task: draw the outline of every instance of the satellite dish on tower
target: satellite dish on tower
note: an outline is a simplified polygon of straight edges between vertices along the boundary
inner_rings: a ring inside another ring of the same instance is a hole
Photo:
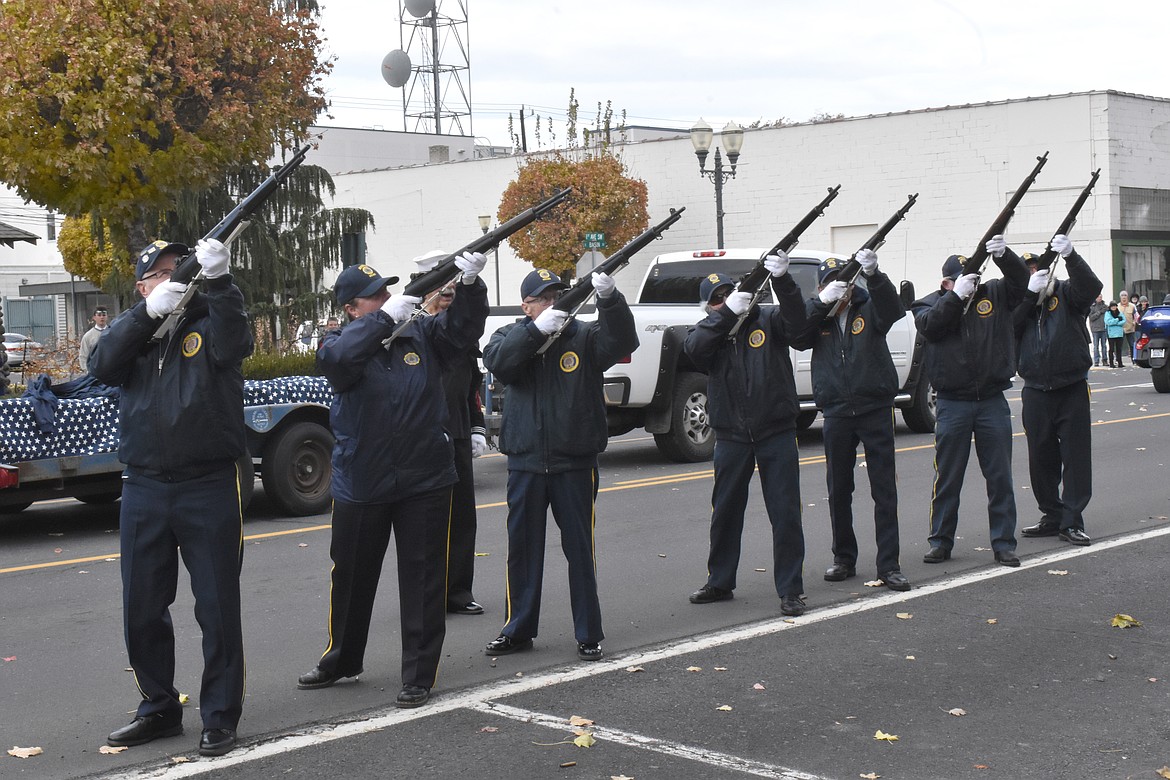
[[[435,0],[406,0],[405,5],[408,12],[416,18],[422,18],[431,14],[435,9],[436,4]]]
[[[386,55],[382,62],[382,75],[384,79],[391,87],[400,88],[404,86],[409,79],[412,71],[410,56],[402,50],[393,50]]]

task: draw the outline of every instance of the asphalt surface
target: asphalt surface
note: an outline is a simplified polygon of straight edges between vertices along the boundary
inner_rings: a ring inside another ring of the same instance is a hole
[[[560,777],[1007,778],[1147,778],[1170,761],[1163,561],[1170,545],[1163,449],[1170,399],[1152,392],[1146,371],[1093,372],[1095,497],[1088,517],[1094,546],[1076,549],[1053,538],[1019,540],[1024,567],[1012,570],[991,563],[981,483],[974,461],[968,474],[955,557],[943,565],[924,565],[926,504],[932,475],[930,438],[898,429],[903,568],[916,588],[902,595],[863,584],[874,576],[867,490],[861,472],[856,507],[862,552],[857,579],[828,584],[819,576],[830,561],[818,424],[801,441],[808,615],[784,620],[771,585],[768,533],[757,495],[750,506],[736,600],[695,607],[685,596],[703,583],[710,490],[709,464],[664,464],[640,431],[615,442],[603,459],[597,547],[608,658],[594,665],[575,661],[558,535],[550,533],[542,630],[533,651],[493,660],[480,651],[499,629],[504,559],[503,458],[476,461],[481,523],[476,595],[489,609],[483,617],[451,617],[436,697],[422,710],[397,711],[397,596],[392,558],[387,559],[363,678],[320,691],[296,691],[295,676],[313,665],[323,646],[328,568],[328,518],[282,518],[260,503],[245,525],[245,626],[250,678],[239,749],[219,760],[197,757],[198,714],[187,712],[185,735],[107,756],[97,753],[106,733],[128,721],[136,698],[121,643],[115,507],[93,508],[71,502],[38,506],[0,524],[0,736],[7,746],[42,746],[44,754],[25,760],[0,755],[0,777],[453,777],[467,773],[486,776]],[[179,688],[198,691],[199,640],[183,575],[173,613],[179,637]],[[1028,492],[1024,441],[1019,437],[1014,462],[1021,527],[1036,521]],[[590,748],[574,745],[573,715],[592,720]],[[1115,628],[1109,622],[1120,612],[1141,620],[1141,627]]]

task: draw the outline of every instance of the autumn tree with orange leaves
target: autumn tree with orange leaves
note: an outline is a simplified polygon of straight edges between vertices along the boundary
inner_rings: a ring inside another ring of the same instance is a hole
[[[11,0],[0,5],[0,178],[26,199],[74,217],[93,217],[98,237],[107,229],[114,249],[128,269],[132,253],[153,238],[159,214],[174,207],[181,192],[204,190],[241,166],[268,161],[275,147],[289,148],[307,135],[307,128],[327,105],[322,82],[332,64],[322,56],[313,0],[70,0]]]

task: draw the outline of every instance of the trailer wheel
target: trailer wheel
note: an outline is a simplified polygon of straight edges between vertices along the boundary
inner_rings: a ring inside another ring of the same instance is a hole
[[[261,477],[266,494],[282,509],[294,517],[320,514],[328,510],[332,500],[330,489],[333,436],[327,428],[312,422],[298,422],[278,434],[278,439],[270,444],[261,466]]]
[[[928,380],[924,377],[920,377],[915,387],[911,405],[902,409],[902,417],[907,426],[916,433],[933,433],[935,429],[936,417],[936,395]]]
[[[1151,375],[1155,390],[1160,393],[1166,393],[1170,392],[1170,364],[1159,368],[1151,369]]]
[[[696,462],[712,460],[715,438],[713,430],[709,424],[707,412],[707,376],[692,372],[682,372],[677,375],[672,399],[671,422],[670,430],[665,433],[654,435],[655,442],[660,452],[670,460],[678,462]]]

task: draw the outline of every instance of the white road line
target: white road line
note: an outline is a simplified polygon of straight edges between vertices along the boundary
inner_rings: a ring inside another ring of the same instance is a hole
[[[647,750],[690,761],[703,763],[724,770],[732,770],[756,776],[781,780],[828,780],[820,776],[706,749],[663,740],[594,724],[586,728],[599,740]],[[573,728],[566,718],[516,708],[492,702],[483,702],[470,708],[477,711],[566,732]]]
[[[1095,543],[1088,547],[1069,547],[1037,557],[1023,559],[1021,567],[991,566],[902,592],[889,592],[814,611],[799,618],[775,618],[664,644],[655,648],[612,657],[607,660],[563,667],[537,674],[490,683],[449,695],[439,695],[422,709],[391,709],[362,720],[319,726],[262,743],[238,748],[226,756],[163,766],[153,771],[138,769],[107,775],[112,780],[140,780],[190,777],[357,735],[366,734],[398,724],[459,709],[483,711],[487,703],[519,694],[621,670],[632,665],[640,665],[722,646],[891,606],[1034,568],[1046,567],[1059,562],[1170,534],[1170,524]]]

